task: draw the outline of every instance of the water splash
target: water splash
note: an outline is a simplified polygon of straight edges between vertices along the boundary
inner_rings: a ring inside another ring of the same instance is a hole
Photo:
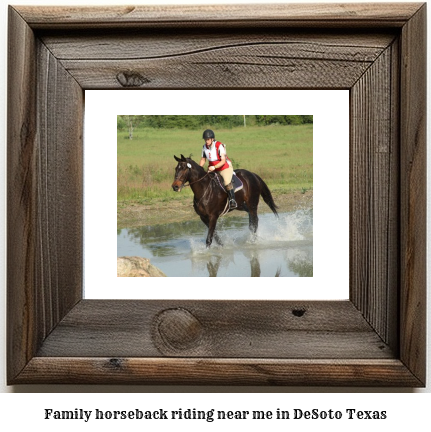
[[[275,218],[273,214],[264,214],[259,216],[259,227],[256,234],[252,234],[248,228],[248,217],[236,217],[221,219],[217,226],[217,232],[223,243],[223,246],[219,246],[214,240],[210,249],[206,248],[205,237],[195,238],[189,238],[190,254],[193,256],[202,255],[207,256],[219,253],[224,253],[228,250],[240,247],[249,247],[254,248],[275,246],[280,248],[280,243],[287,244],[299,244],[303,242],[308,244],[312,243],[313,235],[313,217],[312,210],[297,210],[299,211],[281,214],[279,218]]]
[[[266,223],[262,225],[263,230],[259,234],[269,241],[274,241],[297,242],[311,240],[313,235],[313,224],[312,211],[301,210],[289,213],[283,215],[273,223]]]
[[[248,226],[248,218],[246,214],[222,218],[217,225],[218,234],[224,245],[220,246],[214,241],[210,248],[206,247],[207,229],[200,220],[166,226],[167,233],[159,232],[157,236],[151,235],[153,230],[145,230],[137,237],[133,236],[134,248],[141,248],[132,254],[150,257],[153,264],[157,266],[169,276],[235,276],[272,277],[313,276],[313,210],[300,210],[289,213],[281,213],[278,219],[271,213],[259,214],[259,227],[256,235],[252,235]],[[126,240],[120,234],[118,242]],[[119,254],[122,251],[119,243]],[[164,227],[157,227],[160,231]]]

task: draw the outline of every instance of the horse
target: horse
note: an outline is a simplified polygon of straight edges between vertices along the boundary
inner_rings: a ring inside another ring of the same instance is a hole
[[[256,174],[244,169],[235,170],[235,174],[243,182],[243,187],[235,193],[235,197],[237,204],[237,208],[231,209],[228,206],[227,193],[223,186],[223,181],[220,175],[215,172],[207,172],[197,163],[190,158],[186,158],[181,153],[181,159],[174,155],[174,159],[178,162],[172,187],[175,192],[180,192],[184,186],[190,186],[194,194],[194,198],[193,203],[194,209],[208,229],[206,244],[207,249],[211,246],[213,239],[221,246],[223,245],[216,231],[216,226],[218,218],[222,215],[233,210],[246,211],[249,216],[249,229],[255,235],[258,227],[258,218],[257,211],[260,195],[278,219],[277,207],[273,199],[271,192],[265,182]]]

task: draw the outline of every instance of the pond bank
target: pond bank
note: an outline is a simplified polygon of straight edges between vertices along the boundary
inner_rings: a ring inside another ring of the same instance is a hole
[[[126,203],[117,204],[117,229],[152,225],[165,224],[175,222],[180,222],[200,217],[195,213],[191,200],[184,201],[175,200],[168,202],[160,202],[152,204]],[[299,192],[295,192],[288,194],[277,194],[273,193],[274,200],[278,207],[280,212],[286,212],[303,208],[311,208],[313,205],[313,191],[309,190],[304,193]],[[271,212],[268,206],[260,199],[259,208],[259,214]],[[234,211],[224,217],[229,217],[233,215],[245,214],[245,212]]]
[[[123,256],[125,257],[117,257],[117,277],[166,277],[166,275],[159,269],[151,264],[149,259],[135,256],[129,257]]]

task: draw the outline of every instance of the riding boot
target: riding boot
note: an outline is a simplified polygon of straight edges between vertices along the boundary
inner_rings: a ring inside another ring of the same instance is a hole
[[[232,209],[233,209],[237,207],[237,204],[235,200],[234,189],[233,188],[229,190],[228,189],[229,203],[229,208]]]

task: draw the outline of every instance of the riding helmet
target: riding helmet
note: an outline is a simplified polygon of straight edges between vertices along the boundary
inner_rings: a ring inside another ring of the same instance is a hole
[[[215,135],[213,131],[209,129],[208,129],[203,132],[203,139],[205,139],[205,140],[210,138],[214,139],[215,137]]]

